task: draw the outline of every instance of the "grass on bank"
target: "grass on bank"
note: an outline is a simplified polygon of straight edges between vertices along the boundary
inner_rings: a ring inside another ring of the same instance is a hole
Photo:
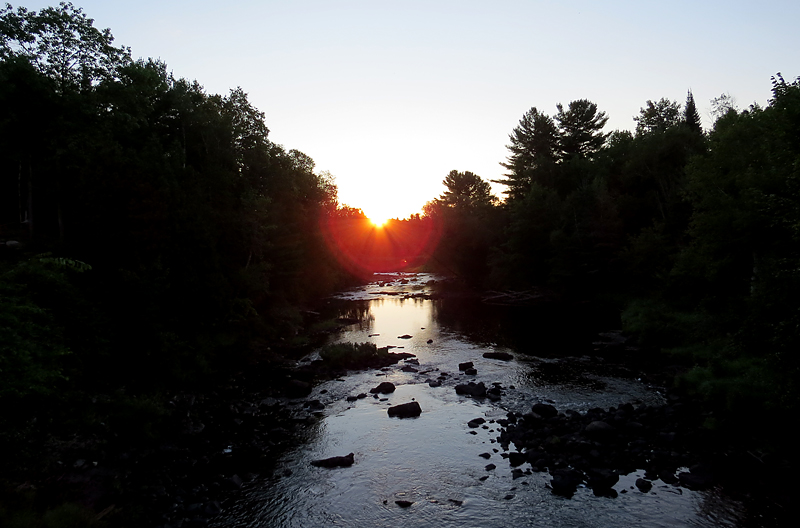
[[[320,352],[320,357],[327,363],[333,367],[338,368],[359,368],[380,362],[388,357],[388,348],[378,348],[374,343],[365,342],[361,343],[338,343],[325,346]]]

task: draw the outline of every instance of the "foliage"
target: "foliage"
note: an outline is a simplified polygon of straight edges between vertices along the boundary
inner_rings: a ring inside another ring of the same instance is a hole
[[[534,118],[547,122],[537,111],[527,115],[512,135],[506,184],[508,189],[506,230],[490,257],[491,276],[508,286],[526,287],[545,284],[572,298],[612,297],[621,300],[623,325],[647,349],[661,349],[691,368],[677,381],[682,387],[704,398],[720,424],[743,412],[769,416],[780,410],[797,409],[800,402],[800,361],[795,351],[800,347],[800,273],[796,264],[800,259],[800,135],[800,81],[787,82],[778,74],[773,80],[773,97],[766,109],[755,105],[741,112],[728,94],[714,100],[714,129],[704,134],[692,93],[688,92],[684,108],[667,98],[648,101],[636,118],[637,133],[615,132],[609,135],[600,132],[604,116],[585,99],[565,109],[559,105],[557,158],[546,165],[520,162],[534,157],[534,151],[525,152],[523,138],[534,135]]]
[[[37,11],[0,7],[0,284],[0,406],[20,411],[2,417],[11,439],[29,417],[49,415],[66,429],[73,426],[77,410],[65,402],[79,393],[113,394],[123,388],[141,396],[112,410],[108,422],[131,438],[151,439],[166,425],[158,391],[200,385],[244,360],[251,339],[273,339],[297,333],[300,304],[330,291],[350,277],[326,244],[321,227],[337,208],[335,179],[328,173],[317,173],[309,155],[270,142],[263,112],[254,107],[241,87],[222,95],[206,93],[198,82],[174,78],[165,64],[155,59],[132,61],[126,48],[114,47],[110,31],[94,29],[93,21],[70,3]],[[5,246],[5,239],[19,240],[19,247]]]
[[[478,208],[487,207],[492,205],[496,198],[492,196],[489,183],[483,180],[478,176],[469,171],[465,172],[460,172],[453,170],[448,174],[443,182],[447,190],[439,198],[443,206],[466,210],[474,210]]]
[[[31,63],[44,75],[55,80],[60,92],[71,90],[85,90],[102,81],[114,79],[119,65],[130,60],[130,48],[117,48],[112,45],[113,37],[109,29],[99,30],[92,25],[94,21],[86,16],[81,9],[70,2],[61,2],[58,7],[47,7],[37,12],[21,7],[14,11],[9,3],[0,10],[0,59],[6,60],[12,57],[23,57]]]
[[[552,118],[532,107],[529,111],[524,114],[519,123],[509,136],[510,143],[507,147],[510,153],[505,163],[501,163],[509,172],[505,175],[505,179],[496,181],[507,186],[506,194],[510,200],[521,198],[530,187],[535,175],[545,171],[557,161],[558,149],[558,129]]]
[[[336,368],[362,368],[387,356],[389,350],[385,348],[379,348],[373,343],[365,342],[363,343],[339,343],[327,345],[320,351],[320,357],[327,363]]]
[[[566,111],[561,103],[557,105],[558,112],[554,118],[559,128],[559,137],[560,159],[568,160],[574,157],[581,157],[590,158],[599,151],[605,142],[607,135],[601,132],[608,120],[605,112],[599,112],[595,103],[585,99],[579,99],[569,103]]]
[[[65,341],[63,323],[57,316],[60,306],[73,291],[62,270],[52,268],[41,262],[32,261],[21,264],[0,274],[0,401],[16,400],[35,395],[49,395],[57,389],[59,383],[66,380],[64,357],[71,353]]]
[[[663,98],[654,103],[650,99],[646,103],[646,107],[640,109],[640,115],[634,118],[636,125],[636,134],[640,135],[655,132],[662,132],[676,125],[680,122],[680,107],[677,102]]]
[[[447,190],[437,199],[427,203],[424,209],[425,219],[436,224],[441,232],[438,244],[433,255],[433,267],[445,272],[453,274],[473,283],[479,283],[485,281],[488,275],[488,264],[489,254],[499,235],[501,221],[495,197],[490,195],[490,184],[471,172],[460,172],[452,170],[443,181]]]

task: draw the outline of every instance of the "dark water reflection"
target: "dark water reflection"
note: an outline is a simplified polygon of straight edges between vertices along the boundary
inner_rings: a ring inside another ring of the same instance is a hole
[[[736,526],[741,507],[716,491],[697,493],[655,481],[652,493],[644,494],[633,488],[641,472],[620,477],[618,499],[598,498],[584,487],[571,499],[554,496],[548,488],[549,474],[537,472],[515,480],[496,440],[500,428],[493,420],[505,417],[508,410],[526,412],[534,402],[549,401],[561,410],[612,406],[627,402],[657,404],[664,400],[658,390],[633,379],[588,374],[552,376],[542,375],[549,370],[560,373],[558,356],[591,351],[591,332],[580,329],[581,318],[573,313],[549,313],[533,310],[518,310],[514,314],[476,304],[475,299],[455,298],[434,301],[406,296],[427,291],[420,286],[432,278],[421,274],[370,285],[331,302],[328,308],[338,316],[359,320],[331,339],[340,342],[374,342],[379,346],[397,346],[416,355],[420,364],[404,371],[401,364],[382,372],[359,372],[318,385],[309,399],[319,399],[327,406],[307,429],[304,443],[281,459],[276,474],[253,481],[213,524],[217,526],[273,527],[351,526],[356,527],[422,526],[451,527],[561,526],[570,527],[663,526]],[[501,401],[474,400],[455,394],[454,385],[470,380],[499,383],[507,390]],[[367,391],[382,381],[392,381],[398,390],[382,399],[367,398],[347,403],[345,397]],[[354,453],[356,463],[350,468],[328,469],[310,466],[310,460]],[[412,419],[388,418],[387,407],[415,400],[421,405],[423,415]],[[510,363],[481,357],[485,351],[508,351],[516,357]],[[459,362],[474,361],[478,376],[468,377],[458,371]],[[478,416],[487,419],[486,428],[470,429],[465,423]],[[430,387],[429,379],[444,379],[441,387]],[[397,505],[398,499],[414,503],[406,509]],[[486,463],[495,463],[496,469],[486,470]],[[296,405],[300,417],[309,414]],[[488,452],[489,460],[478,456]]]

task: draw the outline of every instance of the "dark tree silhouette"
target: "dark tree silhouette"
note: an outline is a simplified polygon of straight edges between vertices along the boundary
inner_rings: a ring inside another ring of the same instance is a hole
[[[524,114],[518,125],[509,136],[510,142],[507,146],[510,153],[505,163],[500,164],[509,171],[504,179],[496,181],[507,186],[505,193],[511,201],[522,197],[530,187],[536,171],[544,171],[551,167],[558,159],[559,135],[558,129],[552,118],[533,107]]]
[[[677,102],[663,98],[656,102],[648,100],[645,107],[640,109],[640,115],[635,117],[636,127],[636,134],[641,135],[654,132],[662,132],[678,124],[681,120],[680,106]]]
[[[691,90],[689,90],[687,96],[683,116],[683,123],[692,131],[699,134],[703,133],[700,116],[695,103]]]
[[[596,104],[585,99],[570,102],[566,111],[560,102],[557,106],[558,112],[555,117],[559,130],[559,147],[561,159],[568,160],[574,157],[592,158],[605,142],[607,135],[601,132],[608,120],[605,112],[598,112]]]

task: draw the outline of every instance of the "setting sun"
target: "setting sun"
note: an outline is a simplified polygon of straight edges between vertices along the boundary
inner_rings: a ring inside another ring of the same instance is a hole
[[[370,221],[375,227],[380,228],[384,226],[389,219],[388,218],[378,217],[370,217],[369,219]]]

